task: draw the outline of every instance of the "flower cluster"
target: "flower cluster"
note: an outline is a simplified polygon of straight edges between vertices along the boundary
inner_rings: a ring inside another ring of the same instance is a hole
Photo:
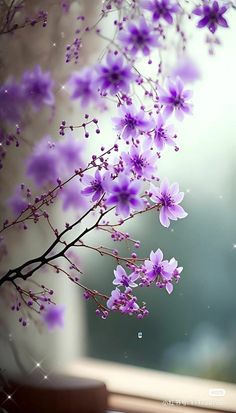
[[[66,62],[80,63],[80,50],[88,33],[92,32],[107,43],[98,60],[86,67],[77,66],[78,70],[70,74],[67,82],[70,92],[69,100],[80,104],[82,111],[86,108],[82,125],[72,125],[63,119],[59,128],[59,138],[47,136],[35,144],[31,153],[25,161],[25,178],[31,181],[32,188],[20,183],[8,202],[14,214],[14,220],[4,219],[1,234],[15,226],[25,229],[30,228],[31,222],[38,223],[43,218],[55,239],[42,254],[7,272],[0,279],[0,285],[10,280],[16,287],[18,300],[13,309],[20,312],[22,308],[35,309],[49,329],[63,325],[64,306],[55,306],[50,297],[52,291],[43,287],[39,294],[21,286],[20,279],[23,283],[41,269],[49,268],[57,274],[62,274],[84,291],[84,299],[95,302],[97,315],[106,319],[111,311],[117,311],[122,314],[134,315],[141,319],[150,313],[145,303],[140,303],[135,292],[139,288],[154,286],[171,294],[175,284],[179,281],[182,270],[175,258],[165,260],[159,247],[145,257],[140,257],[140,242],[121,229],[122,225],[139,215],[150,213],[154,225],[158,225],[157,215],[163,228],[168,228],[172,222],[188,217],[182,205],[184,193],[180,192],[178,183],[169,183],[168,179],[159,175],[159,166],[170,146],[178,153],[176,130],[185,117],[193,113],[192,88],[189,84],[199,78],[199,72],[186,54],[176,67],[169,67],[162,51],[175,53],[180,43],[184,51],[187,46],[183,17],[199,16],[198,28],[207,27],[212,34],[220,27],[229,27],[224,16],[231,6],[220,6],[217,1],[202,1],[193,11],[174,0],[144,0],[129,2],[118,0],[105,0],[100,19],[90,27],[83,16],[76,17],[81,26],[76,32],[76,39],[66,48]],[[37,66],[32,70],[26,70],[20,81],[8,80],[0,88],[0,118],[6,124],[20,124],[26,108],[31,107],[35,113],[45,106],[55,107],[56,102],[53,90],[55,82],[50,73]],[[113,259],[116,264],[113,283],[115,289],[108,295],[88,287],[80,264],[80,251],[86,248],[96,254]],[[61,201],[65,217],[68,209],[73,209],[74,217],[72,224],[66,220],[60,228],[54,228],[51,218],[53,205],[57,200]],[[117,8],[118,12],[114,21],[114,32],[111,38],[104,34],[101,22]],[[107,245],[96,245],[96,237],[85,237],[93,232],[101,231],[116,243],[117,250]],[[108,114],[110,131],[100,128],[100,121],[89,112],[94,107]],[[93,144],[100,138],[102,143],[100,149],[89,155],[85,143],[89,141]],[[66,1],[61,1],[60,6],[67,17],[70,4]],[[0,132],[0,143],[13,142],[13,138],[6,139]],[[120,243],[127,246],[127,254],[123,255]],[[173,27],[175,35],[173,42],[169,42],[169,32],[173,34]],[[24,317],[20,317],[22,325],[29,324]],[[2,159],[5,151],[1,147]]]

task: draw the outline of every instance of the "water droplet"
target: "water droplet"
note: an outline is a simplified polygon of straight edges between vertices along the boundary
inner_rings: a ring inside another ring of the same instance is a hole
[[[138,332],[138,334],[137,335],[140,340],[143,336],[143,333],[142,332]]]

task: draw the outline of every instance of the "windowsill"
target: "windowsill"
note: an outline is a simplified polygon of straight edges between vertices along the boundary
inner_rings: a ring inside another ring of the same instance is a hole
[[[74,376],[83,377],[101,380],[106,384],[109,394],[109,409],[124,411],[128,413],[172,413],[184,411],[191,413],[207,410],[212,412],[235,412],[236,406],[236,385],[227,383],[196,378],[183,376],[131,366],[89,358],[82,358],[68,367],[65,373]]]

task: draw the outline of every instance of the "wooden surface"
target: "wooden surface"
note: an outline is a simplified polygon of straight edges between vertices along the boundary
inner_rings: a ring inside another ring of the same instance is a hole
[[[123,410],[128,413],[176,413],[186,411],[193,413],[203,410],[214,412],[236,412],[236,385],[232,384],[178,375],[162,372],[110,362],[99,360],[83,358],[74,363],[66,369],[66,373],[74,377],[78,375],[84,377],[88,377],[100,380],[106,384],[109,394],[109,408],[116,410]]]
[[[39,377],[18,378],[17,380],[9,382],[9,386],[0,394],[0,408],[4,408],[9,413],[104,413],[107,407],[107,393],[105,385],[100,381],[85,378],[75,377],[69,377],[66,375],[51,375],[46,379]]]

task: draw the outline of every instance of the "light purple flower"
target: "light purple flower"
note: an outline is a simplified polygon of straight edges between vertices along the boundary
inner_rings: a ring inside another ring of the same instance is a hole
[[[88,175],[84,175],[82,179],[82,183],[86,185],[87,185],[85,189],[83,189],[81,193],[86,196],[91,196],[92,194],[92,201],[94,202],[98,201],[101,197],[105,190],[105,184],[106,174],[102,177],[98,169],[96,171],[94,176]]]
[[[63,305],[55,305],[52,304],[48,305],[44,312],[42,314],[42,318],[47,327],[50,331],[56,328],[57,327],[59,327],[63,328],[64,326],[64,318],[65,306]]]
[[[20,215],[23,211],[27,208],[28,204],[27,200],[23,193],[19,187],[17,187],[15,191],[15,192],[11,198],[9,198],[8,203],[14,214],[16,216]]]
[[[58,176],[58,163],[57,154],[55,148],[54,143],[48,140],[50,137],[45,138],[35,146],[34,150],[28,160],[26,172],[27,176],[34,180],[35,184],[39,187],[51,183],[55,183]]]
[[[124,293],[120,291],[119,288],[117,288],[111,292],[111,295],[107,302],[107,307],[111,310],[117,310],[124,314],[128,314],[131,315],[135,313],[138,313],[139,309],[139,307],[137,303],[137,298],[131,295],[131,288],[127,288]]]
[[[178,4],[173,2],[169,0],[141,0],[141,7],[151,12],[153,21],[157,21],[161,19],[164,19],[167,23],[172,24],[173,22],[173,17],[172,15],[177,13],[180,9]]]
[[[106,206],[111,206],[116,205],[116,213],[125,217],[129,216],[132,209],[137,210],[142,208],[144,204],[142,200],[139,195],[140,187],[141,185],[139,181],[130,181],[125,174],[120,174],[117,181],[111,183],[109,191],[111,193],[106,201]]]
[[[126,51],[130,52],[130,54],[134,56],[140,51],[146,56],[150,54],[150,48],[153,48],[159,46],[158,35],[153,32],[153,27],[148,25],[145,19],[141,17],[138,23],[129,22],[123,31],[120,32],[118,38],[123,44],[125,47]]]
[[[159,97],[159,102],[165,107],[164,112],[164,117],[168,117],[174,112],[177,119],[179,120],[183,120],[185,114],[192,114],[192,104],[188,102],[192,95],[192,91],[188,90],[184,90],[184,85],[181,79],[179,77],[175,82],[169,81],[168,87],[166,91],[159,86],[158,85]]]
[[[156,125],[154,133],[154,143],[159,151],[161,151],[164,149],[165,145],[174,146],[175,146],[175,142],[174,140],[175,136],[173,126],[165,126],[165,122],[164,117],[160,114],[159,114]]]
[[[186,56],[185,55],[182,59],[178,59],[178,61],[176,65],[172,71],[172,76],[176,78],[176,77],[180,77],[184,83],[192,83],[201,78],[201,72],[199,67],[196,62],[191,59],[190,57]]]
[[[73,134],[69,134],[62,138],[57,144],[56,148],[58,159],[58,163],[60,166],[60,174],[65,173],[73,173],[76,168],[78,170],[85,167],[85,162],[83,159],[85,147],[85,144],[83,143],[77,138]]]
[[[51,76],[50,72],[43,72],[40,66],[38,65],[31,71],[26,71],[23,75],[22,80],[22,84],[23,92],[25,97],[33,106],[37,110],[41,109],[42,105],[47,105],[52,106],[54,103],[54,99],[53,90],[54,82]]]
[[[112,96],[119,92],[124,93],[128,93],[130,89],[130,85],[132,81],[133,81],[135,77],[132,71],[131,67],[126,64],[122,56],[115,55],[111,52],[107,54],[106,60],[106,64],[96,65],[97,75],[97,84],[99,88],[102,93],[109,92]]]
[[[14,81],[9,81],[4,84],[0,86],[0,120],[3,122],[11,122],[11,123],[20,121],[22,116],[22,111],[26,102],[23,95],[21,86],[17,85]]]
[[[134,138],[138,136],[142,133],[149,131],[153,128],[154,124],[152,119],[142,110],[138,110],[132,105],[127,106],[123,105],[119,109],[119,117],[113,119],[114,125],[115,123],[115,128],[119,133],[121,137],[128,141],[130,138]]]
[[[183,268],[184,267],[178,267],[178,263],[175,258],[172,258],[169,262],[172,268],[172,276],[170,280],[169,279],[165,285],[166,290],[170,295],[173,291],[173,281],[178,282],[180,278],[180,273],[182,272]]]
[[[88,203],[83,194],[82,193],[82,189],[81,184],[75,177],[74,179],[67,183],[60,192],[59,195],[62,201],[62,207],[64,211],[66,211],[71,208],[77,211],[83,212],[88,207]]]
[[[158,281],[158,278],[159,279],[167,281],[171,279],[173,270],[173,265],[169,265],[171,264],[166,260],[163,261],[163,252],[159,249],[155,252],[151,252],[150,256],[150,260],[145,260],[144,265],[145,270],[145,274],[147,277],[149,281]]]
[[[100,97],[96,87],[96,75],[94,69],[90,67],[91,68],[85,68],[79,72],[73,73],[69,80],[68,84],[72,91],[71,98],[73,100],[79,99],[82,107],[84,108],[88,106],[92,103],[97,102]]]
[[[183,200],[184,196],[184,192],[179,192],[179,186],[176,182],[170,185],[167,179],[164,179],[159,188],[156,187],[151,184],[150,190],[151,194],[151,200],[157,204],[161,204],[160,215],[159,214],[160,223],[165,227],[169,227],[170,223],[170,220],[175,220],[183,218],[188,215],[184,210],[179,204]]]
[[[139,278],[139,275],[138,274],[134,272],[129,275],[128,276],[124,268],[120,265],[118,265],[116,269],[117,270],[114,270],[115,279],[113,282],[114,285],[128,287],[133,288],[137,287],[138,284],[134,282]]]
[[[127,168],[133,172],[139,178],[144,177],[142,178],[151,179],[153,175],[155,175],[157,168],[156,164],[158,159],[158,155],[149,149],[143,151],[140,146],[131,145],[129,153],[125,152],[122,153],[122,158],[125,163]]]
[[[203,5],[198,7],[193,10],[193,14],[194,14],[201,17],[197,25],[198,28],[202,28],[207,26],[211,33],[215,33],[219,25],[220,26],[225,28],[229,27],[227,22],[225,18],[223,17],[224,13],[228,10],[228,6],[224,5],[220,7],[218,2],[217,1],[213,1],[213,3],[203,2]]]

